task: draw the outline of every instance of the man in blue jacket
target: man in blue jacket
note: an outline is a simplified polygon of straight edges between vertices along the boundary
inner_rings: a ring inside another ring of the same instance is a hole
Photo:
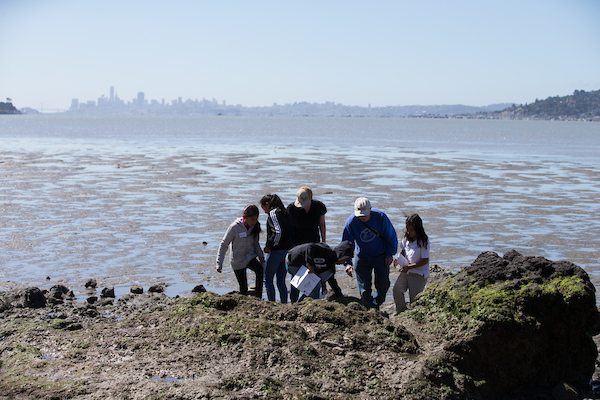
[[[360,197],[355,201],[354,212],[346,221],[342,239],[344,241],[356,242],[359,248],[356,272],[359,291],[363,303],[369,307],[379,307],[385,300],[387,292],[390,286],[389,271],[389,265],[393,262],[393,257],[396,253],[398,244],[396,232],[390,220],[384,212],[371,206],[370,201],[364,197]],[[375,300],[372,295],[372,272],[375,276],[375,287],[378,292]]]

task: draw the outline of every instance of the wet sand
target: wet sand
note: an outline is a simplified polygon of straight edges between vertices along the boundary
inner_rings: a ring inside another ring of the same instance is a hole
[[[405,214],[417,212],[422,216],[432,247],[431,262],[455,271],[472,262],[479,253],[490,250],[502,254],[514,248],[524,255],[543,256],[552,260],[567,259],[585,268],[597,288],[600,283],[600,224],[599,219],[600,169],[569,162],[514,157],[507,161],[493,155],[473,157],[455,151],[403,152],[398,149],[354,148],[337,151],[308,146],[257,147],[248,152],[241,146],[221,147],[213,145],[180,148],[97,146],[82,144],[65,148],[0,150],[0,289],[31,285],[48,288],[59,282],[82,294],[87,278],[97,278],[99,287],[114,286],[118,297],[129,290],[132,283],[146,287],[158,282],[168,283],[167,295],[186,295],[197,283],[221,294],[238,287],[233,273],[227,265],[221,275],[214,268],[217,246],[228,225],[239,215],[246,204],[255,203],[266,193],[278,193],[286,205],[293,201],[298,186],[312,186],[316,198],[327,204],[327,236],[330,246],[339,243],[346,218],[351,214],[355,197],[368,196],[375,207],[385,210],[401,236]],[[337,277],[345,293],[357,295],[356,282],[339,271]],[[265,214],[259,218],[265,227]]]

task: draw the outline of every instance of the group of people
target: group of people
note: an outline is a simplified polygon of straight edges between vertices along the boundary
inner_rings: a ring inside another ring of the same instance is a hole
[[[266,194],[260,201],[260,206],[267,215],[267,236],[264,251],[259,244],[259,236],[262,231],[259,219],[259,208],[255,205],[246,206],[241,216],[230,225],[219,245],[216,262],[217,271],[221,273],[227,248],[231,247],[231,265],[238,281],[241,295],[249,293],[246,271],[250,268],[256,275],[255,296],[262,297],[264,281],[268,300],[276,301],[275,281],[280,301],[287,304],[288,298],[292,303],[300,301],[303,296],[293,284],[288,292],[286,281],[287,272],[293,277],[304,267],[319,277],[321,281],[306,296],[318,299],[326,290],[326,283],[330,286],[336,296],[344,296],[335,277],[336,265],[344,263],[346,273],[351,276],[355,273],[361,300],[368,307],[378,308],[384,302],[390,286],[390,265],[399,268],[401,272],[392,289],[397,313],[408,309],[404,297],[408,290],[411,304],[417,294],[423,291],[429,275],[429,241],[419,214],[413,214],[406,218],[404,234],[399,244],[393,225],[383,210],[372,208],[369,199],[362,197],[356,199],[353,212],[346,221],[341,243],[333,248],[326,244],[325,204],[312,198],[312,190],[306,185],[297,190],[295,201],[285,207],[277,194]],[[355,246],[358,251],[357,258],[353,261]],[[376,290],[375,297],[372,290],[373,282]]]

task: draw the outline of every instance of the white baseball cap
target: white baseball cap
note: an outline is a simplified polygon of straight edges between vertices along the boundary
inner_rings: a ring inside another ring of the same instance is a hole
[[[354,207],[355,216],[360,217],[365,217],[370,215],[371,211],[371,204],[368,198],[364,197],[361,197],[356,199]]]

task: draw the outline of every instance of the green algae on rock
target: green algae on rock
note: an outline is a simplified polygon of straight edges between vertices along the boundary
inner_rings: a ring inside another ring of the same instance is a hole
[[[457,372],[470,376],[477,392],[485,397],[499,397],[516,393],[524,393],[548,389],[563,381],[582,387],[586,385],[594,371],[597,349],[589,333],[599,317],[595,302],[595,289],[584,270],[568,261],[553,262],[541,257],[525,257],[513,250],[502,257],[492,252],[482,253],[472,264],[451,277],[446,282],[432,285],[418,298],[409,315],[436,335],[445,349],[444,358]]]

